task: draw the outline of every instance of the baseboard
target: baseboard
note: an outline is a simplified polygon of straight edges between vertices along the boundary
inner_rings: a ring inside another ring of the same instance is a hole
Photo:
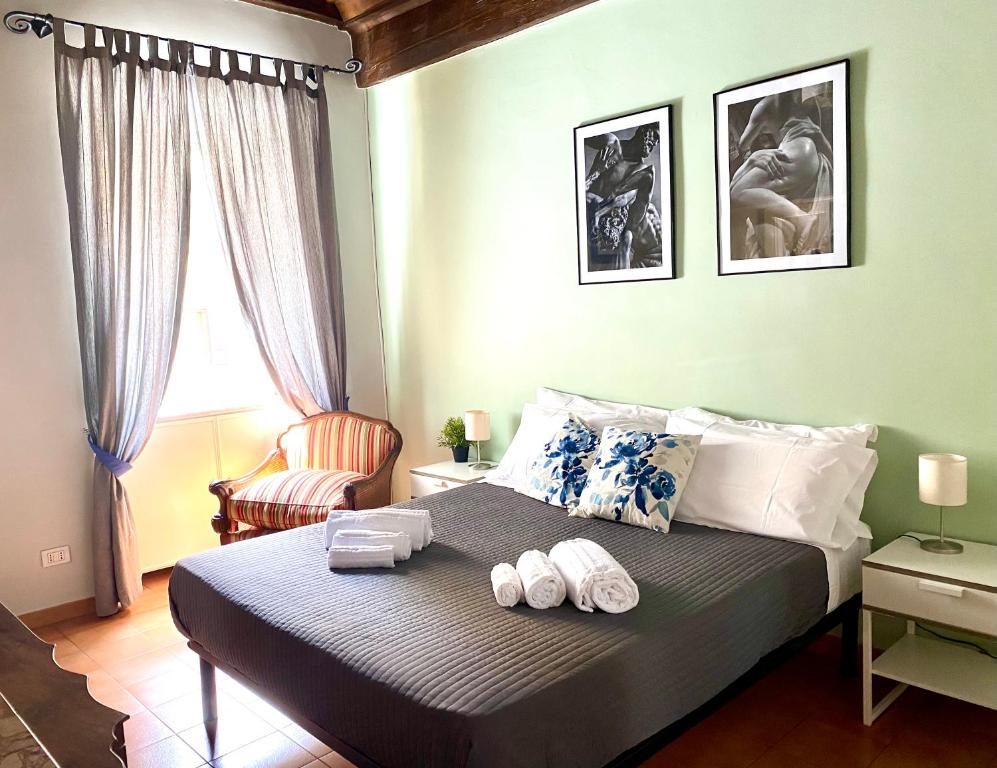
[[[87,616],[96,617],[95,597],[90,597],[18,615],[19,620],[30,629],[35,629],[48,626],[65,620]],[[143,582],[150,577],[168,577],[173,568],[172,564],[167,566],[148,571],[143,574]]]
[[[29,629],[36,629],[66,620],[86,616],[96,616],[95,597],[90,597],[23,614],[18,617]]]

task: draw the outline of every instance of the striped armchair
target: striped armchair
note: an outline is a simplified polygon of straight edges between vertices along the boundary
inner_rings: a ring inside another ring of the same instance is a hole
[[[278,437],[276,448],[257,467],[241,478],[211,482],[208,489],[220,500],[219,510],[212,519],[212,528],[221,535],[221,544],[270,532],[323,522],[331,510],[373,508],[390,504],[391,474],[402,445],[401,435],[389,422],[350,412],[329,412],[310,417],[292,426]]]

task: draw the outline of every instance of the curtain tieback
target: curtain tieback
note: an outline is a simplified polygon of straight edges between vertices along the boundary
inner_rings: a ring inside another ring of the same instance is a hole
[[[87,437],[88,443],[96,458],[114,477],[118,478],[132,468],[132,465],[126,461],[102,449],[97,443],[92,433],[88,432]]]

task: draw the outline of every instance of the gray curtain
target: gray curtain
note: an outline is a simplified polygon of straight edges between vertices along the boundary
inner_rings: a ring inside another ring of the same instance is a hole
[[[105,616],[131,604],[142,590],[133,520],[127,494],[119,479],[139,454],[151,433],[166,385],[178,333],[188,248],[190,191],[188,85],[189,44],[163,41],[168,53],[160,57],[160,40],[150,37],[148,57],[141,57],[139,36],[102,28],[99,45],[95,27],[85,26],[83,49],[67,44],[62,23],[55,22],[55,60],[58,121],[69,216],[86,416],[90,443],[95,455],[92,492],[95,595],[98,615]]]
[[[242,70],[236,54],[225,54],[212,48],[209,66],[195,68],[193,87],[197,124],[221,219],[222,240],[229,256],[243,312],[251,325],[265,363],[284,400],[304,415],[346,408],[346,361],[342,279],[336,232],[327,105],[322,72],[280,61],[275,62],[276,76],[261,74],[260,57],[251,57],[249,71]]]

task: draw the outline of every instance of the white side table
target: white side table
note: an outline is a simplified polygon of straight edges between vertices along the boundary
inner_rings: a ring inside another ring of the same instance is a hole
[[[957,555],[941,555],[922,550],[917,541],[902,536],[863,560],[863,721],[868,726],[910,685],[997,710],[997,661],[969,647],[916,634],[915,622],[922,621],[938,627],[997,639],[997,547],[964,541],[964,553]],[[907,634],[873,661],[872,654],[872,622],[874,613],[894,615],[907,620]],[[872,700],[872,675],[893,679],[899,684],[876,705]],[[930,538],[931,534],[911,533],[917,539]]]
[[[480,481],[490,469],[476,470],[470,468],[470,463],[458,463],[451,461],[446,461],[410,469],[410,486],[412,498],[417,498],[464,485]]]

